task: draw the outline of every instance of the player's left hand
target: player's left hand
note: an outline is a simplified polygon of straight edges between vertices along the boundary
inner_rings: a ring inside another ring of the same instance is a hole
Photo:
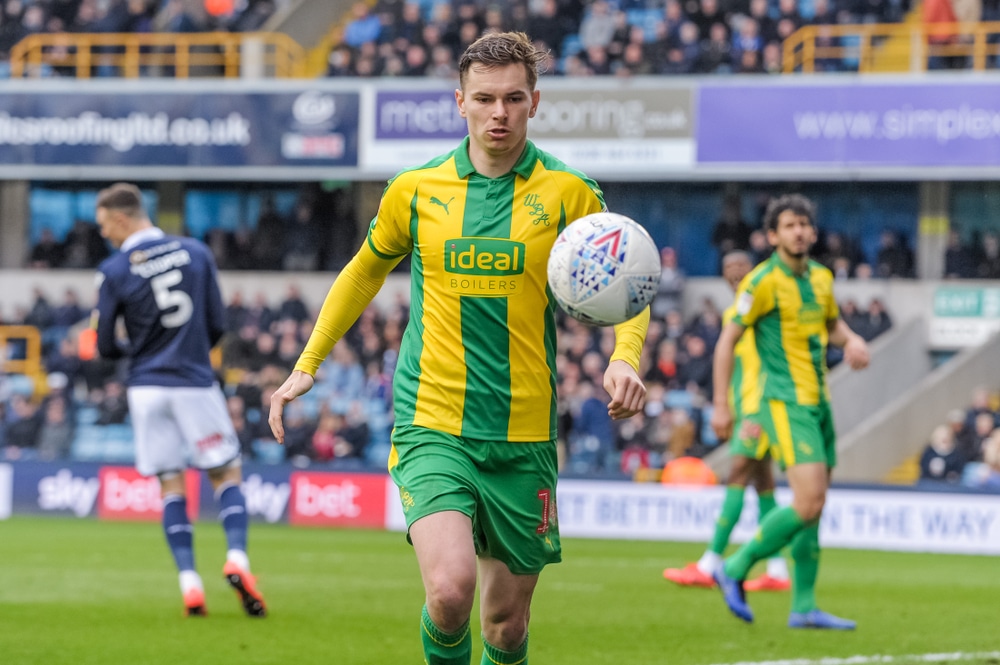
[[[849,338],[843,349],[844,359],[852,369],[857,370],[863,369],[868,366],[870,359],[869,351],[866,342],[860,336],[856,335]]]
[[[608,413],[613,420],[626,419],[636,414],[644,408],[646,396],[646,388],[633,367],[628,363],[622,360],[611,361],[604,375],[603,387],[612,398],[608,406]]]

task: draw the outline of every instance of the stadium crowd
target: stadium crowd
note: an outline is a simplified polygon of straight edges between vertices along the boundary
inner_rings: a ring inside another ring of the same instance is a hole
[[[976,488],[1000,489],[1000,390],[986,386],[979,386],[973,392],[967,409],[954,409],[949,413],[945,423],[934,428],[919,460],[920,473],[918,482],[922,485],[959,485]]]
[[[546,70],[549,74],[571,76],[780,73],[783,40],[804,25],[822,26],[844,24],[892,23],[902,21],[910,9],[910,0],[519,0],[500,3],[489,0],[360,0],[343,20],[342,36],[329,53],[327,76],[385,77],[390,76],[456,78],[456,56],[483,31],[521,30],[552,54]],[[37,33],[89,33],[243,31],[259,30],[283,3],[274,0],[108,0],[9,0],[0,6],[0,63],[6,61],[11,48],[24,37]],[[1000,19],[1000,4],[995,0],[974,0],[975,15],[987,21]],[[820,71],[856,70],[856,57],[817,60]],[[965,58],[931,59],[930,68],[960,68],[970,66]],[[116,75],[112,67],[96,75]],[[836,38],[827,38],[827,45],[840,45]],[[53,69],[48,74],[72,73]],[[995,57],[988,66],[998,66]]]
[[[387,457],[392,423],[391,382],[409,305],[401,300],[388,308],[369,307],[319,370],[315,389],[287,407],[285,447],[275,444],[267,424],[269,397],[292,368],[311,330],[316,314],[291,282],[281,303],[269,303],[263,294],[233,293],[226,310],[227,334],[222,343],[218,372],[246,458],[269,462],[290,461],[296,465],[381,466]],[[704,455],[719,443],[710,429],[711,357],[721,326],[721,312],[709,298],[700,303],[691,317],[683,317],[684,276],[670,247],[662,251],[663,279],[656,299],[641,368],[650,396],[645,412],[627,421],[614,422],[607,416],[607,396],[602,387],[602,372],[613,347],[613,329],[587,327],[568,317],[559,317],[559,434],[564,472],[576,473],[634,474],[638,469],[659,468],[675,457]],[[67,290],[57,304],[37,289],[32,307],[14,313],[3,323],[32,325],[42,331],[44,366],[47,377],[44,400],[31,399],[36,387],[23,377],[0,378],[0,449],[6,459],[100,458],[108,450],[99,444],[129,439],[129,420],[123,382],[123,366],[91,356],[81,336],[90,312],[74,290]],[[888,329],[891,322],[881,303],[874,299],[865,309],[850,300],[843,303],[845,318],[868,339]]]

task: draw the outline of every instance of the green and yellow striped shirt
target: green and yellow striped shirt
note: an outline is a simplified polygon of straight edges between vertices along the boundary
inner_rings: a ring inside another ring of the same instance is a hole
[[[759,410],[760,394],[760,384],[759,380],[761,368],[760,358],[757,353],[753,328],[746,328],[734,348],[734,367],[729,389],[729,401],[737,420],[744,415],[755,413]],[[736,317],[736,308],[734,304],[723,312],[723,327]]]
[[[529,143],[511,173],[491,179],[476,172],[469,158],[467,138],[457,149],[415,169],[404,171],[390,181],[368,233],[367,244],[376,255],[388,259],[412,252],[411,289],[411,319],[405,332],[394,382],[396,426],[417,425],[456,435],[494,441],[528,442],[550,440],[556,437],[556,354],[555,305],[547,286],[547,260],[557,235],[571,221],[606,208],[597,183]]]
[[[761,366],[762,398],[813,406],[829,399],[826,377],[826,352],[828,341],[828,323],[839,318],[839,310],[833,294],[833,275],[826,267],[814,261],[808,261],[806,272],[797,276],[775,253],[746,276],[739,287],[735,301],[736,315],[733,321],[753,330]]]

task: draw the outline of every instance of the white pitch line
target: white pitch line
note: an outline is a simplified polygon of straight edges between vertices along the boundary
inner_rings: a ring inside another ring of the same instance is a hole
[[[1000,651],[976,652],[971,653],[961,652],[902,655],[892,655],[854,656],[843,658],[797,659],[760,661],[742,661],[734,663],[720,664],[714,665],[863,665],[903,663],[933,663],[959,661],[996,659],[1000,658]]]

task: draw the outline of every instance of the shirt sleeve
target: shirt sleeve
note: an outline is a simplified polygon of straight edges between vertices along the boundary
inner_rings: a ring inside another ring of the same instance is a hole
[[[650,307],[647,306],[644,310],[631,319],[615,326],[615,347],[610,360],[623,360],[628,363],[638,372],[641,353],[645,340],[650,319]]]
[[[209,252],[206,252],[209,271],[208,291],[206,300],[207,318],[207,326],[211,346],[215,346],[221,339],[225,333],[225,310],[219,285],[216,265]]]
[[[309,339],[294,369],[314,375],[335,344],[340,340],[374,298],[391,270],[399,263],[401,257],[385,258],[373,251],[369,243],[362,246],[358,252],[336,278],[327,295]]]
[[[731,321],[745,327],[750,327],[757,321],[769,312],[774,306],[773,293],[771,287],[771,282],[766,275],[758,279],[752,279],[756,273],[751,272],[741,283],[738,287],[733,306],[736,312]]]
[[[97,349],[102,358],[113,359],[119,358],[124,355],[115,338],[115,330],[120,304],[113,290],[111,283],[104,272],[97,272],[98,288],[98,300],[96,308]]]
[[[405,173],[390,181],[382,196],[377,214],[370,224],[366,242],[371,251],[377,256],[384,259],[400,258],[412,251],[413,245],[412,232],[410,228],[411,210],[416,193],[415,176]]]

